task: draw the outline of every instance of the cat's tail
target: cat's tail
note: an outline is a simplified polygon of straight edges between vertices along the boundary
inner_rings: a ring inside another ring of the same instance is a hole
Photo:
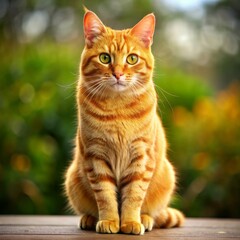
[[[157,228],[167,228],[178,227],[182,226],[185,220],[183,213],[176,209],[172,208],[167,208],[163,210],[162,210],[160,214],[155,218],[155,222],[154,227]]]

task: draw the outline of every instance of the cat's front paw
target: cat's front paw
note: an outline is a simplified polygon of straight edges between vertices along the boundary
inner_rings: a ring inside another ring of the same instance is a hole
[[[96,218],[90,215],[88,215],[86,214],[82,216],[79,223],[79,228],[83,230],[91,230],[95,229],[97,220]]]
[[[118,233],[119,231],[119,221],[102,220],[101,220],[99,221],[98,222],[96,228],[96,232],[101,233]]]
[[[146,214],[142,214],[141,217],[141,223],[144,225],[145,231],[151,231],[153,227],[154,223],[154,221],[152,217]]]
[[[129,222],[126,222],[121,225],[121,232],[128,234],[143,235],[145,231],[145,229],[143,225],[144,224],[142,224],[138,222],[133,221]]]

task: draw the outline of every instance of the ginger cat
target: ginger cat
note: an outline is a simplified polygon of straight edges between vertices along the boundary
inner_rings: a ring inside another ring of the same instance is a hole
[[[168,207],[172,195],[175,187],[175,171],[166,156],[166,140],[161,122],[157,114],[157,98],[152,77],[154,66],[154,58],[151,52],[151,47],[155,24],[155,16],[151,14],[147,15],[131,29],[123,30],[114,30],[104,25],[101,21],[92,11],[86,10],[84,19],[85,46],[81,58],[79,83],[77,89],[78,119],[78,125],[74,158],[66,173],[65,188],[70,205],[81,217],[79,225],[81,229],[95,229],[99,233],[121,233],[142,235],[146,231],[151,231],[153,227],[159,228],[163,227],[167,228],[181,226],[184,221],[184,216],[180,211]]]

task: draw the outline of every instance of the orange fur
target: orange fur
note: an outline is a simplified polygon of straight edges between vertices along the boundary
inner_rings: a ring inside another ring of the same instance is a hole
[[[184,215],[176,209],[167,208],[175,187],[175,171],[166,156],[166,139],[161,122],[156,112],[157,104],[157,98],[152,79],[152,74],[154,67],[154,59],[151,52],[151,47],[154,30],[155,18],[153,14],[149,14],[131,29],[119,31],[113,30],[105,26],[93,12],[86,10],[84,18],[84,28],[86,45],[81,58],[79,83],[77,89],[78,117],[78,127],[76,139],[76,146],[73,160],[66,174],[65,186],[70,205],[78,214],[82,215],[79,226],[83,229],[91,229],[95,228],[98,233],[115,233],[120,232],[132,234],[142,234],[146,231],[151,231],[153,227],[171,227],[183,225]]]

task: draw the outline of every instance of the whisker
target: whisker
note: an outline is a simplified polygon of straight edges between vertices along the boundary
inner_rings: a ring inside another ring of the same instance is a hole
[[[174,97],[178,97],[177,96],[167,92],[167,91],[162,88],[156,84],[154,84],[159,93],[163,96],[164,99],[167,103],[172,113],[173,111],[173,110],[172,106],[170,102],[166,96],[165,94],[167,94]],[[162,105],[163,103],[164,108],[166,108],[166,107],[163,100],[161,100]],[[159,99],[161,99],[160,97]]]
[[[106,85],[105,83],[108,81],[104,80],[101,80],[97,79],[93,81],[93,84],[89,85],[87,90],[85,91],[89,91],[89,92],[85,98],[84,100],[85,102],[85,99],[89,99],[91,101],[98,93],[100,97],[100,100],[103,96],[103,91],[105,91]]]
[[[144,88],[146,88],[144,84],[139,81],[137,81],[135,85],[136,85],[138,85],[136,86],[135,87],[137,90],[137,86],[141,87],[141,88],[145,89],[147,93],[151,99],[155,100],[156,95],[155,97],[154,93],[150,92],[149,92]]]
[[[156,84],[154,84],[156,88],[162,91],[170,96],[174,97],[178,97],[178,96],[169,92],[165,90],[161,87],[159,86],[155,83]]]
[[[101,99],[104,97],[106,89],[107,89],[107,85],[106,84],[102,84],[102,86],[100,98]]]
[[[71,83],[67,84],[56,83],[57,86],[63,88],[71,88],[75,87],[78,81],[78,80],[75,81]]]
[[[75,81],[69,84],[65,84],[57,83],[55,84],[60,88],[64,89],[66,91],[66,95],[65,99],[67,99],[71,98],[75,95],[75,91],[76,85],[78,81],[78,80]],[[69,92],[70,89],[70,94]]]
[[[97,82],[94,84],[89,86],[87,90],[85,91],[90,90],[88,94],[85,98],[85,99],[83,100],[88,99],[91,101],[93,97],[97,94],[98,90],[100,87],[99,85],[101,84],[98,82]]]

